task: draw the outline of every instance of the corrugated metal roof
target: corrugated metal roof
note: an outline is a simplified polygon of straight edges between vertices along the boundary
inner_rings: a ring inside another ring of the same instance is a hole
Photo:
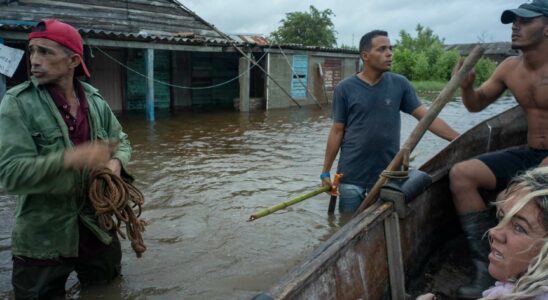
[[[92,38],[126,41],[156,42],[172,44],[204,45],[205,44],[212,46],[227,46],[232,44],[228,40],[220,38],[207,38],[198,36],[190,37],[180,37],[181,33],[177,33],[170,35],[160,35],[147,32],[143,30],[138,33],[131,33],[92,29],[83,29],[79,28],[78,30],[83,37]],[[0,19],[0,30],[26,32],[24,33],[30,32],[32,25],[8,24],[4,24]]]
[[[249,44],[262,45],[269,45],[269,41],[264,35],[260,34],[230,34],[229,37],[236,41]]]
[[[260,48],[271,48],[275,49],[279,46],[283,49],[301,50],[310,51],[326,52],[339,53],[354,54],[358,55],[359,51],[358,50],[342,48],[323,47],[319,46],[307,46],[299,44],[281,44],[279,45],[260,46],[262,47]]]
[[[230,34],[230,37],[234,40],[238,42],[255,45],[261,48],[273,48],[275,49],[279,46],[283,49],[303,50],[308,51],[331,52],[341,53],[358,54],[360,51],[350,49],[334,48],[329,47],[311,46],[307,46],[299,44],[280,44],[280,45],[275,44],[271,44],[269,40],[265,36],[261,34]]]
[[[69,1],[65,0],[18,0],[0,2],[0,23],[15,25],[25,25],[25,23],[35,22],[42,19],[55,18],[68,23],[81,30],[89,30],[89,33],[108,33],[120,38],[137,36],[142,39],[142,35],[146,35],[155,40],[169,40],[175,36],[189,38],[189,35],[177,36],[179,32],[193,33],[195,39],[210,41],[217,43],[225,39],[224,34],[218,32],[214,26],[203,19],[180,3],[174,0],[158,0],[150,1],[146,0],[102,1],[76,0]]]

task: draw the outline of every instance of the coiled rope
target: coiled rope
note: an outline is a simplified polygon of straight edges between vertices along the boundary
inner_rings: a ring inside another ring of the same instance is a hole
[[[138,217],[141,215],[141,207],[144,203],[144,196],[139,190],[130,183],[125,181],[107,168],[91,170],[90,177],[89,198],[96,211],[98,218],[99,225],[103,230],[110,231],[114,229],[124,239],[128,238],[131,242],[131,246],[135,252],[137,257],[141,257],[146,248],[143,241],[142,234],[145,229],[146,222]],[[123,233],[120,227],[123,221],[126,228],[126,234]]]
[[[380,176],[380,177],[384,177],[390,179],[404,179],[408,178],[408,171],[395,171],[383,170]]]

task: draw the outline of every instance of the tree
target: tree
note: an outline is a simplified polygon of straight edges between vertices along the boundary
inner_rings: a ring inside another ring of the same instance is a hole
[[[334,29],[334,25],[331,20],[331,16],[335,16],[331,9],[320,11],[311,5],[309,8],[309,12],[294,12],[286,13],[286,18],[280,21],[282,24],[277,30],[271,33],[271,39],[277,43],[284,44],[295,43],[310,46],[315,46],[332,47],[336,45],[336,32]]]
[[[450,79],[453,68],[460,58],[460,54],[455,50],[449,51],[444,50],[443,39],[434,34],[430,28],[418,24],[416,27],[416,37],[411,37],[413,36],[402,29],[399,34],[400,40],[395,43],[393,54],[394,63],[392,68],[394,72],[401,74],[412,80],[439,80],[444,81]],[[480,83],[486,80],[494,70],[496,66],[494,62],[486,58],[481,58],[476,65],[476,83]]]

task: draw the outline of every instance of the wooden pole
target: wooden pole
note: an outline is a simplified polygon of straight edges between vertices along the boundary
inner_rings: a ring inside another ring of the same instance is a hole
[[[331,191],[331,186],[322,186],[322,187],[305,194],[299,196],[292,199],[262,210],[251,215],[248,221],[252,221],[270,214],[274,212],[305,200],[310,198],[323,192]]]
[[[325,80],[324,73],[322,68],[321,63],[318,63],[318,69],[319,75],[321,79],[322,83],[322,87],[323,93],[325,97],[326,103],[330,102],[329,101],[327,93],[327,90],[325,84]]]
[[[466,59],[458,72],[452,76],[450,80],[435,100],[430,108],[425,115],[419,122],[406,141],[403,146],[385,170],[390,171],[396,171],[401,165],[403,158],[405,152],[411,153],[431,124],[435,119],[441,110],[451,99],[454,93],[465,77],[472,69],[484,52],[484,48],[479,45],[477,45]],[[363,211],[375,202],[382,186],[387,181],[386,177],[380,177],[356,211],[354,217]]]

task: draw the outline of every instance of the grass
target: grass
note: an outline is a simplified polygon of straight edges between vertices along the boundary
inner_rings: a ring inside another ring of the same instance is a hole
[[[446,81],[413,81],[411,82],[415,89],[418,93],[437,93],[443,89],[447,83]]]
[[[429,99],[437,96],[446,85],[447,85],[448,81],[411,81],[412,85],[420,96]],[[460,88],[457,88],[456,93],[455,91],[454,97],[460,97]],[[508,89],[503,94],[503,96],[513,96]],[[475,83],[476,88],[480,85]]]

